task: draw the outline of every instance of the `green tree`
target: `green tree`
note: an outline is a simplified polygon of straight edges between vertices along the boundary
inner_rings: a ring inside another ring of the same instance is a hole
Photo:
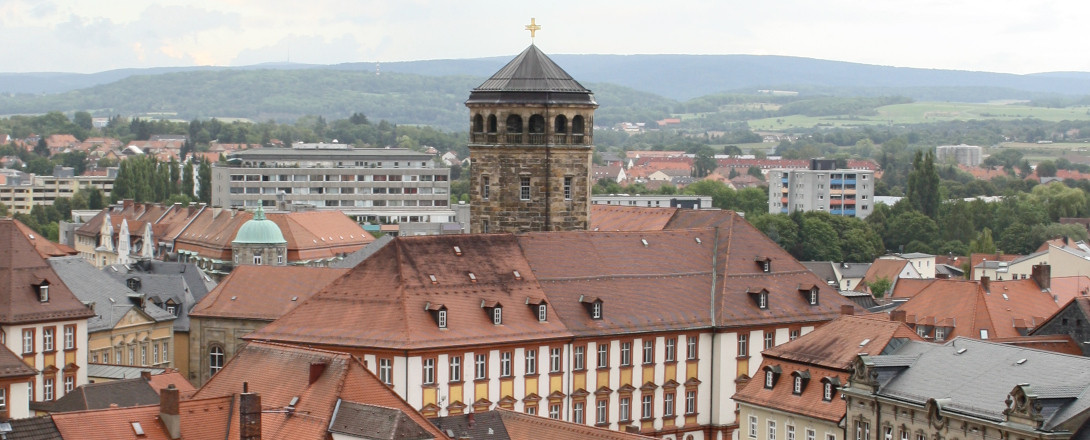
[[[1057,173],[1057,167],[1056,163],[1052,161],[1046,160],[1047,161],[1042,161],[1037,164],[1036,170],[1038,177],[1042,178],[1045,177],[1055,177]]]
[[[1060,218],[1069,217],[1079,217],[1087,214],[1087,196],[1081,189],[1068,187],[1060,182],[1052,182],[1046,185],[1038,185],[1033,188],[1031,194],[1032,200],[1044,206],[1052,222],[1058,222]]]
[[[709,148],[702,148],[696,155],[693,165],[693,177],[701,178],[705,177],[717,168],[717,163],[714,157],[714,152]]]
[[[205,160],[201,162],[198,171],[198,179],[199,185],[198,196],[198,200],[207,204],[211,205],[211,164]]]
[[[911,210],[900,215],[894,216],[888,223],[888,227],[884,239],[884,243],[887,248],[900,251],[904,251],[903,247],[915,240],[929,240],[938,235],[938,227],[934,221],[919,212]]]
[[[840,239],[833,226],[822,217],[803,214],[800,229],[800,237],[798,254],[800,260],[809,261],[841,261],[842,259]]]
[[[44,134],[39,139],[33,150],[34,154],[46,158],[50,156],[50,151],[46,142]]]
[[[980,232],[975,239],[970,242],[969,249],[970,254],[975,253],[994,254],[997,250],[996,245],[993,239],[991,230],[985,227]]]
[[[937,218],[941,198],[940,191],[940,179],[934,164],[934,155],[929,150],[926,155],[921,151],[917,151],[913,163],[913,168],[908,177],[906,196],[913,208],[932,219]]]
[[[79,111],[74,114],[73,121],[75,124],[84,130],[91,130],[93,127],[93,120],[92,116],[89,112],[83,111]]]
[[[1006,253],[1015,254],[1027,254],[1032,252],[1037,245],[1033,240],[1030,227],[1020,223],[1014,223],[1006,228],[1001,234],[1000,239],[997,245],[999,249]]]
[[[182,194],[191,198],[195,197],[194,173],[192,163],[186,161],[182,163],[183,170],[182,171],[182,179],[181,190]]]
[[[890,279],[885,277],[881,277],[873,281],[867,282],[867,286],[873,296],[877,298],[883,298],[889,291],[892,286],[892,283]]]
[[[799,227],[787,214],[769,214],[759,216],[752,220],[752,225],[778,244],[784,249],[789,251],[795,248],[798,241]]]

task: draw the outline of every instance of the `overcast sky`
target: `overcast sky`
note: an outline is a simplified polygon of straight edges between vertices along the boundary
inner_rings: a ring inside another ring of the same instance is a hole
[[[119,68],[204,65],[235,66],[284,61],[319,64],[513,56],[530,44],[530,35],[523,28],[533,16],[541,27],[535,43],[548,54],[756,54],[785,55],[894,66],[1020,73],[1055,71],[1090,71],[1089,27],[1090,3],[1083,0],[897,0],[604,1],[586,0],[555,0],[544,2],[455,0],[446,1],[412,0],[258,0],[176,1],[165,0],[0,0],[0,72],[96,72]]]

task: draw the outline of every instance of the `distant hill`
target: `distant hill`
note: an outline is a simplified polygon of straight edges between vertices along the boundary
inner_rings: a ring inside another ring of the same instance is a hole
[[[966,87],[1002,91],[1004,95],[988,99],[1022,99],[1041,94],[1090,95],[1090,72],[1056,72],[1022,75],[982,72],[894,67],[796,57],[745,55],[574,55],[558,54],[550,56],[576,78],[585,83],[611,83],[677,100],[681,100],[728,91],[748,91],[770,88],[781,89],[809,88],[844,90],[878,89],[917,90]],[[433,60],[383,63],[348,63],[328,66],[285,63],[266,64],[233,68],[180,68],[124,69],[91,74],[47,73],[0,73],[0,93],[59,93],[113,82],[131,76],[187,71],[282,70],[339,70],[413,74],[428,76],[455,76],[488,77],[512,57],[491,57],[477,59]]]

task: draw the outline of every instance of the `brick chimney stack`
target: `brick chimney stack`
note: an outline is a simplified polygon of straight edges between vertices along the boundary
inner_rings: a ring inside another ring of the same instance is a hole
[[[176,440],[181,438],[181,432],[179,402],[179,391],[174,384],[170,384],[167,388],[162,389],[160,393],[160,412],[159,417],[171,439]]]
[[[902,310],[894,310],[890,312],[890,317],[891,321],[895,321],[903,323],[907,321],[907,315],[906,311]]]
[[[262,436],[261,417],[261,402],[260,395],[256,393],[244,392],[240,394],[240,408],[239,412],[240,434],[240,440],[261,440]]]
[[[852,305],[842,305],[841,308],[841,315],[854,315],[855,307]]]
[[[982,276],[980,279],[980,284],[983,289],[986,293],[990,293],[990,278],[986,276]]]
[[[1051,267],[1047,264],[1041,264],[1032,266],[1032,273],[1031,277],[1036,283],[1042,291],[1050,289],[1051,273]]]

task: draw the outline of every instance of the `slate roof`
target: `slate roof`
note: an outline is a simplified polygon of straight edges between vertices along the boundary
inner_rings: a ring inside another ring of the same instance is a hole
[[[577,104],[597,106],[592,93],[573,78],[534,45],[531,45],[488,79],[476,88],[472,90],[466,104],[489,103],[530,103],[553,104]]]
[[[348,269],[354,267],[365,259],[369,257],[395,238],[394,235],[386,234],[365,245],[357,251],[348,254],[341,260],[331,263],[328,267],[337,268],[341,268]]]
[[[85,304],[94,303],[95,316],[88,320],[88,332],[107,331],[116,327],[121,319],[133,309],[152,321],[161,322],[173,320],[177,318],[149,301],[144,309],[139,308],[138,294],[125,286],[123,282],[106,274],[79,256],[54,257],[48,260],[52,268],[71,288],[76,297]]]
[[[3,437],[7,440],[63,440],[61,435],[50,416],[41,416],[21,419],[13,419],[3,422],[11,425],[11,432],[6,433]]]
[[[330,433],[338,433],[360,438],[375,440],[424,440],[435,439],[434,435],[429,432],[403,412],[396,409],[338,400],[329,428]]]
[[[1028,384],[1035,390],[1040,390],[1042,398],[1048,398],[1049,390],[1063,389],[1065,395],[1086,396],[1090,391],[1090,358],[1055,353],[966,338],[957,338],[942,345],[913,342],[904,345],[892,355],[912,358],[911,364],[880,387],[878,394],[923,405],[930,398],[950,399],[949,403],[943,405],[943,411],[956,411],[1002,421],[1008,393],[1018,384]],[[1090,409],[1090,399],[1077,398],[1068,400],[1043,421],[1042,429],[1050,430]]]
[[[244,383],[248,383],[249,390],[260,395],[264,412],[262,420],[262,436],[269,439],[325,439],[338,401],[346,401],[395,409],[405,414],[414,422],[439,439],[447,439],[442,433],[366,368],[360,360],[345,353],[258,342],[252,342],[247,344],[193,396],[197,399],[230,394],[242,389]],[[272,410],[285,410],[294,397],[300,398],[293,409],[294,416],[286,411],[276,413]],[[325,365],[312,382],[314,364]]]
[[[844,305],[854,306],[734,212],[681,210],[670,222],[686,226],[700,224],[719,226],[639,232],[559,232],[399,237],[287,314],[243,339],[335,346],[398,349],[420,349],[609,334],[703,328],[768,325],[789,322],[823,322],[839,316]],[[504,307],[503,325],[494,325],[484,306],[496,302]],[[603,319],[591,319],[584,305],[598,298],[604,302]],[[442,331],[426,310],[448,309],[448,328]],[[759,309],[752,293],[764,289],[769,290],[769,308]],[[543,302],[547,305],[548,320],[540,323],[529,305]],[[818,304],[810,305],[803,293],[816,286],[820,291]],[[764,273],[760,260],[768,260],[772,271]],[[357,325],[365,315],[369,325]]]
[[[142,372],[147,371],[154,375],[160,374],[168,370],[162,368],[158,368],[131,366],[89,363],[87,367],[88,369],[88,377],[93,378],[101,378],[113,380],[139,378]]]
[[[1059,306],[1049,292],[1041,290],[1033,280],[990,281],[986,290],[980,281],[937,279],[921,290],[897,309],[905,312],[909,324],[952,327],[945,337],[950,338],[960,336],[979,338],[982,330],[988,330],[988,337],[1017,337],[1041,324],[1058,310]]]
[[[800,261],[805,267],[819,277],[827,281],[832,281],[834,282],[838,280],[835,272],[832,267],[833,263],[828,261]]]
[[[236,268],[224,279],[190,311],[189,317],[210,317],[248,319],[270,321],[275,320],[303,302],[315,293],[337,278],[345,274],[349,270],[319,267],[287,266],[243,265]]]
[[[189,313],[195,304],[207,295],[210,290],[215,287],[215,283],[194,264],[190,263],[168,262],[143,260],[127,265],[117,264],[108,266],[103,269],[104,273],[124,283],[131,278],[139,279],[139,288],[136,293],[144,294],[155,304],[166,304],[167,300],[173,299],[175,304],[179,304],[176,314],[178,315],[174,322],[174,331],[179,332],[189,332]]]
[[[638,434],[622,432],[579,424],[497,408],[491,411],[434,418],[430,421],[453,438],[476,440],[517,440],[539,438],[554,440],[577,440],[586,439],[627,440],[648,439],[652,438]]]
[[[148,381],[142,378],[120,380],[86,384],[78,387],[53,403],[50,409],[51,413],[78,411],[94,409],[106,409],[115,404],[119,407],[130,407],[144,405],[158,404],[160,399],[158,394],[151,386]]]
[[[41,239],[36,235],[25,233],[25,226],[16,220],[8,218],[0,218],[0,258],[0,324],[11,324],[91,318],[94,313],[80,302],[39,252],[33,241]],[[36,286],[44,282],[49,284],[49,301],[41,303]]]

